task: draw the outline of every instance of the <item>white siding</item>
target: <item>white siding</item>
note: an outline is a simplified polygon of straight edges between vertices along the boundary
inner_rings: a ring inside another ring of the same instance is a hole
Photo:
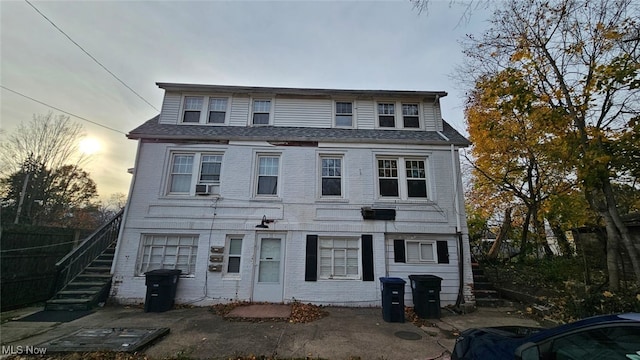
[[[436,131],[437,129],[436,109],[433,103],[429,102],[425,102],[423,105],[423,114],[425,126],[425,131]]]
[[[431,240],[438,241],[447,240],[449,259],[449,264],[438,263],[426,264],[404,263],[396,263],[394,260],[394,252],[393,239],[405,239],[403,234],[396,235],[388,234],[386,243],[386,259],[388,266],[388,276],[402,278],[407,282],[405,289],[405,305],[413,306],[412,293],[409,275],[433,275],[441,278],[441,286],[440,297],[442,306],[454,304],[456,302],[459,285],[459,276],[456,238],[452,235],[447,236],[443,235],[425,234],[418,237],[422,240]]]
[[[282,97],[278,97],[275,102],[274,117],[274,126],[305,127],[314,127],[327,128],[332,127],[333,116],[332,112],[333,106],[333,101],[329,99],[301,99]]]
[[[357,128],[364,129],[373,129],[376,127],[376,123],[375,102],[372,100],[357,100]]]
[[[172,93],[166,92],[165,96],[163,101],[162,110],[160,114],[159,123],[164,124],[177,124],[178,122],[182,96],[178,93]]]
[[[362,306],[380,306],[380,286],[378,278],[384,276],[401,277],[408,281],[409,274],[433,274],[443,278],[441,296],[442,306],[454,304],[458,291],[458,229],[464,233],[463,251],[465,294],[470,300],[472,279],[464,213],[460,214],[462,230],[456,228],[455,193],[462,194],[461,181],[454,190],[452,176],[459,176],[459,167],[453,172],[450,151],[442,147],[399,145],[384,151],[401,156],[406,152],[429,154],[430,202],[378,201],[376,193],[375,143],[361,147],[340,146],[321,147],[272,146],[266,143],[234,141],[226,145],[141,143],[125,220],[118,245],[112,293],[115,300],[124,303],[139,303],[144,301],[146,289],[144,276],[135,275],[143,234],[177,234],[196,235],[199,240],[195,275],[179,279],[176,302],[204,305],[252,298],[256,241],[260,233],[255,228],[263,216],[276,221],[261,233],[275,231],[284,235],[286,246],[283,302],[296,300],[331,305]],[[306,237],[310,234],[321,236],[359,236],[366,234],[373,235],[374,281],[349,280],[304,281]],[[223,154],[220,196],[166,196],[171,151],[192,152],[212,151]],[[330,127],[333,120],[333,100],[277,98],[274,104],[274,121],[277,126]],[[448,241],[450,264],[394,264],[392,239],[395,233]],[[228,235],[243,236],[243,247],[240,278],[232,280],[221,272],[208,272],[210,246],[224,246]],[[279,195],[277,199],[268,200],[255,198],[257,154],[273,152],[280,155]],[[320,195],[319,155],[338,154],[343,157],[344,198],[336,200],[323,199]],[[250,99],[246,94],[231,98],[229,126],[246,126],[250,113]],[[357,128],[375,128],[375,102],[366,100],[356,100]],[[167,93],[164,102],[160,123],[178,123],[181,94]],[[362,220],[361,209],[364,205],[396,210],[396,221]],[[442,129],[438,110],[432,103],[424,103],[423,114],[428,130]],[[407,304],[411,304],[411,287],[407,285],[405,296]],[[458,199],[460,212],[464,211],[462,195]]]
[[[249,97],[245,96],[237,96],[237,95],[232,98],[231,103],[231,111],[229,119],[229,126],[247,126],[248,122],[250,107]]]

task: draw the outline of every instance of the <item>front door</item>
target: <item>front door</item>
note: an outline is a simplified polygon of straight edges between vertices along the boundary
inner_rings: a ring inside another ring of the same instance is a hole
[[[254,282],[253,301],[274,302],[278,303],[283,301],[283,272],[284,242],[281,236],[263,235],[258,238],[256,255]]]

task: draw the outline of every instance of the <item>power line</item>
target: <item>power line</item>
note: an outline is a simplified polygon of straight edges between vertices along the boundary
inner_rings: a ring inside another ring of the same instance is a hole
[[[75,45],[95,62],[129,90],[146,103],[155,110],[159,112],[159,110],[155,107],[148,101],[129,86],[101,63],[68,35],[51,20],[46,16],[37,8],[33,4],[27,0],[24,1],[29,5],[39,14],[51,24],[55,28],[61,33],[70,41]]]
[[[18,95],[40,104],[56,110],[66,114],[74,117],[88,122],[106,129],[122,134],[126,135],[126,133],[116,129],[107,126],[80,116],[74,114],[61,109],[43,102],[31,97],[6,87],[0,84],[0,88],[4,89]]]

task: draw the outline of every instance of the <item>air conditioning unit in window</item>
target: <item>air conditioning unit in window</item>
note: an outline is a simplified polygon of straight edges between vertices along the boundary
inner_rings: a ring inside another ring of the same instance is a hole
[[[198,195],[209,195],[211,194],[212,186],[213,185],[207,184],[197,184],[195,190],[195,194]]]

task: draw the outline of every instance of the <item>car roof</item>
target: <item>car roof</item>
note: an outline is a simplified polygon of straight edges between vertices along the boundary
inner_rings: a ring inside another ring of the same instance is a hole
[[[526,341],[537,342],[556,335],[590,326],[601,324],[616,323],[616,324],[629,323],[638,323],[640,326],[640,313],[627,313],[623,314],[602,315],[586,318],[572,323],[566,324],[539,332],[528,337]]]

